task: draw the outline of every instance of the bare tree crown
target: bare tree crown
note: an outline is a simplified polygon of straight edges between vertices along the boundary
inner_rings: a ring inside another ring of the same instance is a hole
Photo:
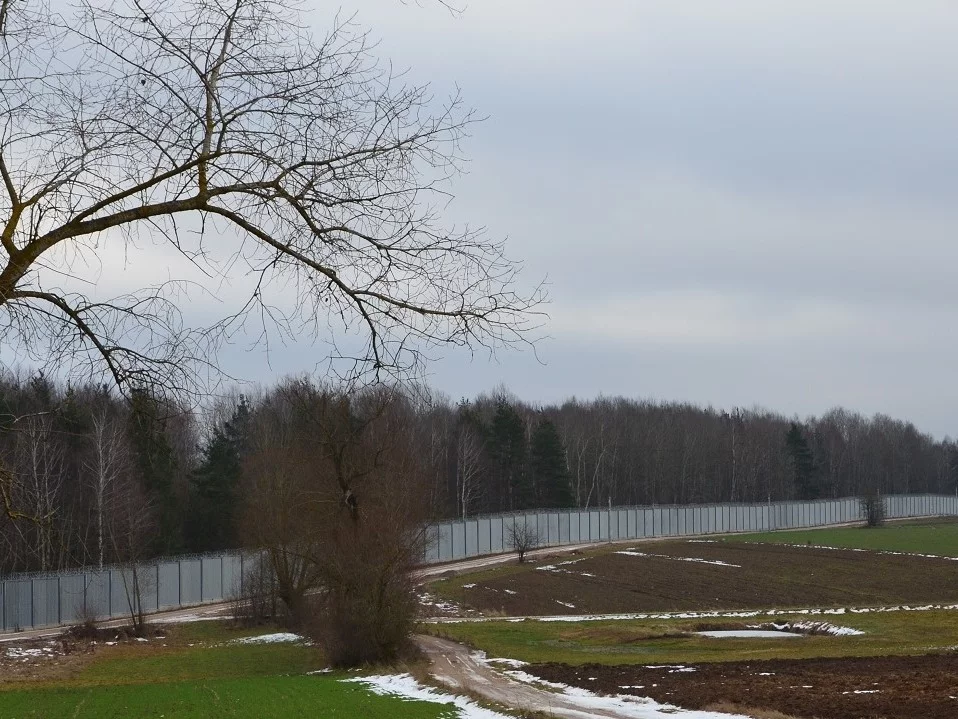
[[[174,4],[151,0],[81,1],[75,16],[63,17],[34,0],[0,0],[0,329],[5,343],[32,357],[61,363],[77,374],[104,373],[122,387],[157,383],[168,389],[195,389],[197,362],[211,364],[216,343],[237,331],[325,334],[323,322],[362,341],[341,343],[330,354],[352,373],[406,371],[418,366],[428,348],[441,344],[490,347],[528,341],[544,297],[540,288],[524,295],[517,288],[518,267],[481,230],[445,228],[439,220],[447,179],[460,168],[459,143],[474,118],[456,95],[440,108],[425,86],[410,86],[372,56],[366,34],[349,22],[336,22],[323,38],[312,38],[294,8],[269,0],[183,0]],[[108,253],[136,252],[148,243],[166,245],[194,264],[206,279],[197,290],[214,296],[222,283],[241,279],[254,289],[212,327],[193,328],[180,311],[191,288],[157,268],[157,281],[129,295],[102,299],[92,288],[97,263]],[[295,294],[297,310],[283,310],[271,297],[289,287]]]

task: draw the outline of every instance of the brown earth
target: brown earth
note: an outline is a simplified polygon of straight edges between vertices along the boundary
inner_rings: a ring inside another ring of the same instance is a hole
[[[958,567],[954,561],[939,558],[760,544],[671,541],[641,544],[633,548],[621,546],[602,554],[571,555],[550,561],[541,560],[520,571],[505,572],[484,580],[465,576],[434,585],[435,592],[486,613],[499,613],[512,616],[724,609],[890,605],[895,604],[958,603]],[[658,556],[632,556],[616,553],[624,550]],[[724,564],[684,561],[679,558],[700,559]],[[474,581],[475,587],[461,588]]]
[[[690,709],[703,709],[715,705],[733,705],[768,711],[773,710],[795,717],[827,719],[954,719],[958,714],[958,656],[950,654],[902,657],[750,661],[687,665],[680,672],[678,667],[647,668],[631,665],[618,666],[546,664],[525,666],[523,670],[547,680],[584,688],[594,692],[642,696]]]

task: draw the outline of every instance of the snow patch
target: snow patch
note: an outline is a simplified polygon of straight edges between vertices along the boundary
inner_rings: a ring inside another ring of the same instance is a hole
[[[958,561],[958,557],[930,554],[889,550],[869,549],[808,544],[775,543],[765,542],[755,542],[755,544],[761,544],[775,546],[783,546],[793,548],[839,551],[862,552],[866,552],[885,555],[913,557],[933,559],[939,559],[953,562]]]
[[[615,554],[639,557],[658,558],[679,561],[697,563],[736,568],[741,568],[741,565],[729,563],[719,560],[708,560],[700,558],[682,557],[677,557],[669,555],[647,553],[634,550],[622,550],[614,552]]]
[[[672,705],[660,704],[652,699],[630,695],[599,695],[584,689],[542,679],[524,672],[509,671],[505,673],[514,679],[535,685],[542,685],[558,691],[565,698],[582,710],[583,717],[594,716],[590,711],[598,711],[605,715],[612,713],[626,719],[748,719],[742,715],[736,715],[705,711],[684,710]],[[694,668],[678,665],[674,666],[652,667],[669,669],[673,671],[694,671]],[[644,689],[646,685],[627,685],[619,688],[628,689]]]
[[[5,657],[12,660],[26,662],[35,659],[45,659],[50,658],[58,654],[54,647],[50,646],[31,648],[23,647],[11,647],[5,650]]]
[[[489,664],[500,664],[516,668],[526,666],[529,662],[508,658],[486,658],[483,652],[481,660]]]
[[[505,715],[485,708],[464,697],[445,693],[433,688],[422,685],[408,674],[380,675],[351,678],[342,681],[364,684],[374,694],[394,696],[406,700],[415,700],[441,704],[453,704],[458,710],[459,719],[512,719]]]
[[[305,641],[303,637],[293,633],[283,632],[242,638],[230,641],[230,644],[245,644],[243,645],[256,644],[291,643]]]
[[[958,604],[928,604],[930,605],[912,606],[902,605],[885,607],[785,609],[737,610],[728,611],[714,610],[699,612],[630,613],[616,614],[568,615],[533,616],[508,618],[490,617],[479,617],[468,619],[439,619],[433,621],[449,623],[503,621],[510,622],[535,621],[550,622],[619,621],[657,619],[661,620],[676,619],[738,619],[783,616],[833,616],[837,615],[900,612],[948,611],[958,610]],[[850,631],[859,631],[848,628],[844,628]]]
[[[771,625],[776,631],[789,632],[796,631],[807,634],[826,634],[834,636],[860,636],[865,634],[865,632],[849,627],[834,625],[827,622],[799,621],[800,622],[771,623]]]

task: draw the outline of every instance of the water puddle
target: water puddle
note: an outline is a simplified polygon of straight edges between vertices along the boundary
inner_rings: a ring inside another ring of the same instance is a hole
[[[696,636],[701,636],[713,638],[801,638],[803,634],[791,632],[771,630],[715,630],[711,631],[705,631],[695,632]]]

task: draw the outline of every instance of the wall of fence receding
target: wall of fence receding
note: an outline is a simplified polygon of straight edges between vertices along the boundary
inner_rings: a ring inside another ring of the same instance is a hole
[[[745,504],[688,505],[641,507],[615,507],[603,509],[535,511],[444,522],[430,527],[426,563],[438,563],[510,550],[511,528],[526,526],[537,533],[542,545],[552,546],[633,539],[690,536],[723,533],[768,531],[830,525],[861,521],[863,516],[860,498],[845,498],[832,500],[798,501]],[[887,518],[958,515],[958,497],[939,495],[902,495],[884,497]]]
[[[525,526],[536,532],[541,547],[635,539],[794,529],[861,521],[863,516],[860,498],[742,504],[623,507],[581,510],[542,510],[443,522],[425,528],[428,541],[424,561],[428,565],[511,550],[511,528]],[[145,612],[182,608],[240,597],[247,569],[260,560],[256,554],[227,553],[219,555],[184,557],[140,563],[135,571],[128,567],[16,576],[0,579],[0,630],[9,631],[76,623],[88,618],[104,619],[128,616],[137,597]],[[904,495],[884,497],[887,518],[958,515],[958,497],[938,495]]]
[[[10,631],[83,622],[87,618],[98,620],[130,616],[134,608],[141,608],[144,613],[180,608],[227,600],[240,595],[245,571],[257,559],[255,555],[229,553],[220,555],[184,557],[140,563],[135,566],[79,570],[54,574],[18,575],[0,580],[0,629]]]

